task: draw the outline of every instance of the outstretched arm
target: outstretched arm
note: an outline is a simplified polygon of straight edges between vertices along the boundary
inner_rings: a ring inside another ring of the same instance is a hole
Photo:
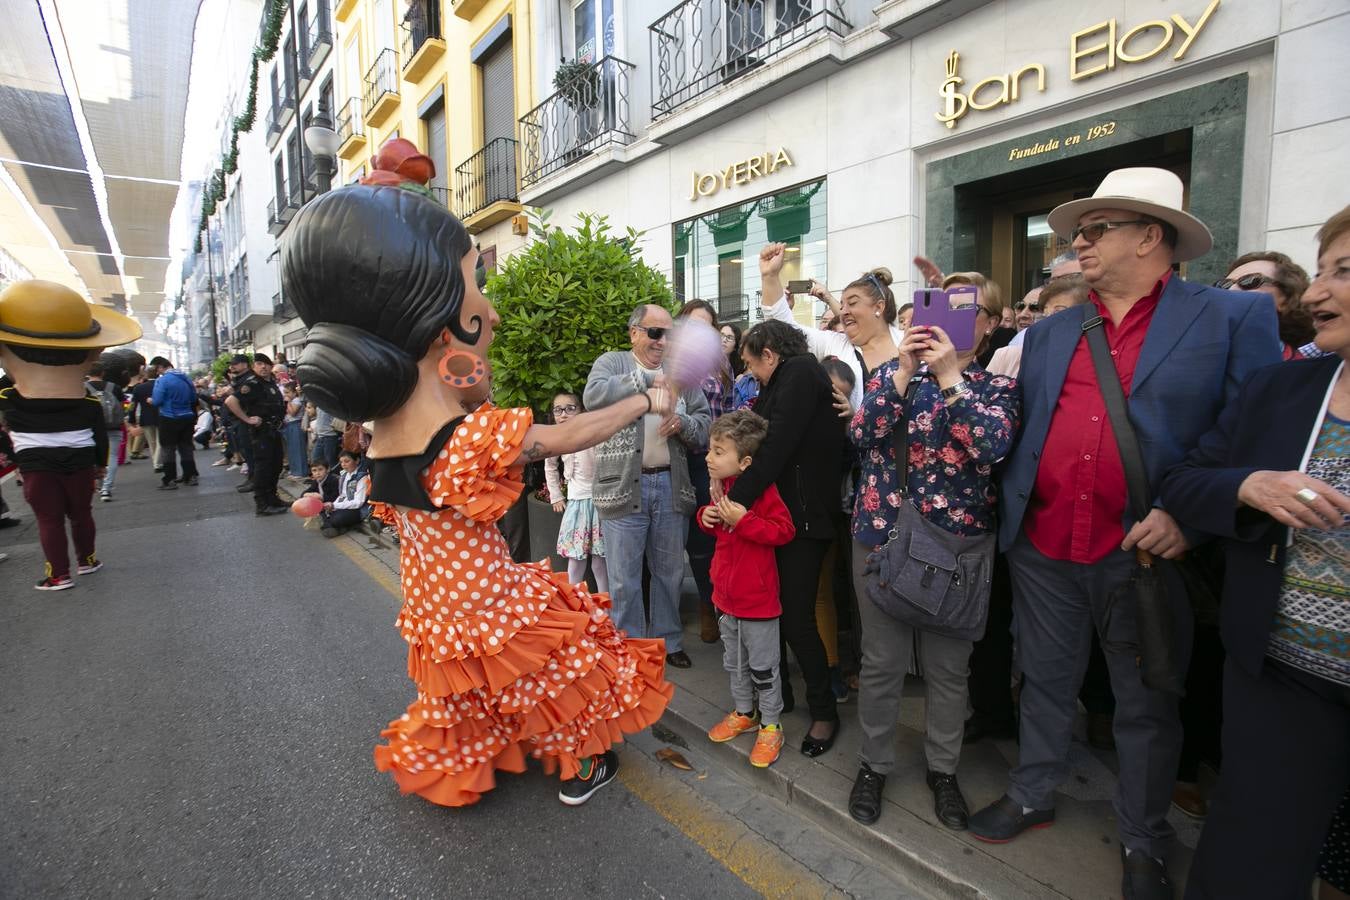
[[[666,415],[671,412],[673,405],[672,395],[662,385],[654,385],[645,392],[626,397],[608,406],[579,414],[565,423],[554,425],[532,425],[526,434],[524,446],[517,461],[527,463],[550,457],[578,451],[599,444],[636,419],[650,412]]]

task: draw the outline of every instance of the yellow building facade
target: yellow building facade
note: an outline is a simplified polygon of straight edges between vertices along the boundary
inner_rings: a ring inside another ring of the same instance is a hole
[[[489,268],[523,242],[524,221],[521,214],[517,122],[532,107],[533,63],[529,0],[337,0],[334,5],[335,48],[341,79],[335,125],[340,137],[338,184],[357,180],[370,169],[372,157],[384,142],[397,136],[410,140],[433,160],[437,172],[430,186],[473,233]]]

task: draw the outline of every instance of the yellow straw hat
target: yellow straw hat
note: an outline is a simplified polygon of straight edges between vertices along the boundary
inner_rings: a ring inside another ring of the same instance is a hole
[[[142,337],[142,328],[134,319],[110,309],[90,304],[71,288],[58,283],[41,280],[28,280],[13,283],[0,293],[0,343],[22,346],[61,349],[103,348],[132,342]]]

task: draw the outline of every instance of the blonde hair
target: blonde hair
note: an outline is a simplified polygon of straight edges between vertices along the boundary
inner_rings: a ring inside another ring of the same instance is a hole
[[[944,278],[941,286],[944,290],[954,285],[972,285],[979,288],[981,301],[987,313],[996,320],[1000,319],[1005,306],[998,283],[978,272],[972,271],[951,273]]]

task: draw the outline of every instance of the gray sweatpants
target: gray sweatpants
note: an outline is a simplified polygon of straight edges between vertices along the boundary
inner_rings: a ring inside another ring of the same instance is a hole
[[[896,735],[905,678],[911,667],[916,638],[922,660],[926,693],[925,714],[925,755],[928,769],[945,774],[956,774],[962,742],[967,709],[969,662],[974,643],[914,629],[881,611],[868,599],[861,575],[871,549],[855,541],[853,548],[853,576],[862,631],[862,664],[860,674],[859,716],[864,735],[860,757],[875,773],[886,775],[894,769],[896,758]]]
[[[724,666],[730,675],[731,692],[736,711],[750,713],[755,707],[757,693],[762,725],[779,725],[783,707],[783,695],[779,671],[780,657],[779,619],[742,619],[723,613],[719,620],[721,637],[724,645]]]

